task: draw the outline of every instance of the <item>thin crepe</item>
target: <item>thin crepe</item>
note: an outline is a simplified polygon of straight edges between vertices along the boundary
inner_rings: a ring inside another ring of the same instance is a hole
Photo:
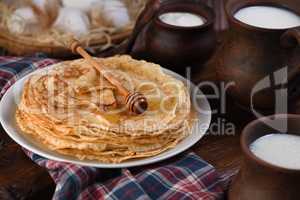
[[[30,135],[38,142],[50,149],[66,155],[74,156],[80,159],[98,160],[102,162],[117,163],[132,159],[153,156],[173,147],[190,133],[192,121],[195,117],[191,111],[189,92],[183,83],[164,73],[159,65],[142,61],[135,60],[128,56],[117,56],[103,59],[97,58],[98,62],[106,68],[106,73],[110,73],[116,78],[130,91],[138,91],[145,95],[149,104],[149,109],[141,115],[131,115],[123,104],[123,99],[118,93],[115,87],[108,82],[91,66],[83,59],[58,63],[47,72],[31,76],[25,85],[20,103],[16,112],[16,119],[19,126],[24,133]]]

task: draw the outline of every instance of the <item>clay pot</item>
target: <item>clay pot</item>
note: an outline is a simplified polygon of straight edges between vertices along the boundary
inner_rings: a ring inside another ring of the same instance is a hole
[[[275,103],[275,94],[274,90],[286,86],[287,81],[276,79],[274,72],[278,72],[278,70],[283,69],[287,66],[287,74],[283,75],[284,71],[280,72],[282,76],[288,80],[289,91],[288,93],[290,102],[300,97],[300,91],[296,89],[299,82],[300,50],[299,44],[300,42],[300,27],[289,29],[268,29],[255,27],[241,22],[234,18],[234,14],[239,10],[244,7],[257,5],[272,6],[288,9],[300,15],[300,4],[290,3],[286,1],[272,0],[228,0],[225,7],[229,24],[229,28],[226,34],[224,42],[222,46],[218,51],[216,55],[217,62],[216,69],[219,81],[232,82],[231,86],[228,90],[229,93],[238,104],[250,109],[252,104],[254,108],[265,110],[273,110]],[[267,77],[265,84],[270,84],[270,86],[252,94],[253,90],[257,83]]]
[[[262,118],[255,121],[246,126],[241,135],[241,145],[244,156],[244,161],[238,175],[234,178],[229,190],[229,200],[300,200],[300,194],[299,190],[300,186],[300,170],[293,170],[275,166],[264,161],[255,156],[249,149],[249,145],[257,139],[265,135],[280,132],[267,125],[266,122],[270,123],[271,119],[273,124],[277,125],[284,124],[287,120],[287,133],[290,133],[300,135],[300,115],[277,115],[273,116]]]
[[[148,8],[152,13],[145,11],[138,21],[142,21],[145,25],[139,34],[131,51],[131,55],[135,58],[139,59],[143,59],[157,63],[162,66],[178,72],[184,72],[186,67],[195,64],[201,64],[206,62],[214,52],[216,45],[216,35],[214,29],[214,13],[212,9],[205,5],[200,3],[196,3],[190,0],[186,2],[177,0],[173,1],[165,1],[157,6],[158,3],[154,4],[155,8],[149,6]],[[159,19],[160,15],[167,12],[189,12],[203,17],[207,20],[204,25],[192,27],[182,27],[170,25],[163,22]],[[139,26],[140,22],[137,23]]]

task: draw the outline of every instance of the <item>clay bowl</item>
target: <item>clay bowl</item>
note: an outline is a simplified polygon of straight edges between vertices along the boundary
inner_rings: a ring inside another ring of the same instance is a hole
[[[275,133],[290,133],[300,135],[300,115],[288,115],[283,114],[279,115],[275,115],[258,119],[246,126],[241,135],[241,145],[244,156],[244,161],[238,174],[234,179],[229,190],[229,200],[300,200],[300,194],[299,189],[300,187],[300,169],[298,170],[287,169],[270,164],[256,157],[249,149],[249,145],[257,139],[265,135]]]

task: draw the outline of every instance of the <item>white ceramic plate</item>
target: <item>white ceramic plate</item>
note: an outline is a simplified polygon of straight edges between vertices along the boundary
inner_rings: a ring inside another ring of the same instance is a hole
[[[81,160],[68,156],[57,153],[46,148],[42,145],[36,142],[29,136],[25,134],[22,134],[15,121],[15,111],[20,98],[25,81],[33,74],[42,72],[50,69],[53,65],[34,72],[25,76],[14,84],[4,95],[0,103],[0,121],[4,129],[11,138],[17,143],[23,147],[37,154],[46,158],[58,161],[73,163],[81,165],[102,168],[121,168],[139,166],[158,162],[176,155],[186,150],[193,145],[203,137],[209,127],[211,119],[211,109],[207,100],[201,91],[197,88],[197,97],[199,98],[193,100],[194,94],[193,94],[196,88],[193,84],[181,76],[169,70],[164,69],[164,72],[190,85],[191,90],[192,104],[197,103],[201,109],[206,112],[198,112],[199,120],[193,126],[192,133],[188,137],[183,140],[174,148],[152,157],[142,159],[138,159],[117,164],[108,164],[97,161]]]

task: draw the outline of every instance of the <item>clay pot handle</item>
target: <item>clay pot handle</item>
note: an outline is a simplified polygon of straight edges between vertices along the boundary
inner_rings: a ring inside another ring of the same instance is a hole
[[[128,41],[128,43],[126,53],[130,53],[137,38],[139,34],[143,29],[152,19],[160,8],[161,4],[161,0],[149,0],[147,4],[142,12],[138,18],[132,34],[131,35]]]
[[[300,45],[300,27],[298,27],[296,28],[290,29],[285,32],[281,37],[281,45],[286,48],[292,48],[298,46],[296,45]]]
[[[291,101],[299,98],[300,94],[299,90],[296,88],[298,88],[300,73],[300,71],[298,67],[290,67],[288,73],[288,83],[289,81],[288,87],[289,91],[288,93],[290,102]],[[290,29],[285,32],[281,37],[281,46],[284,48],[288,49],[292,49],[300,45],[300,27],[295,28],[291,29]]]

